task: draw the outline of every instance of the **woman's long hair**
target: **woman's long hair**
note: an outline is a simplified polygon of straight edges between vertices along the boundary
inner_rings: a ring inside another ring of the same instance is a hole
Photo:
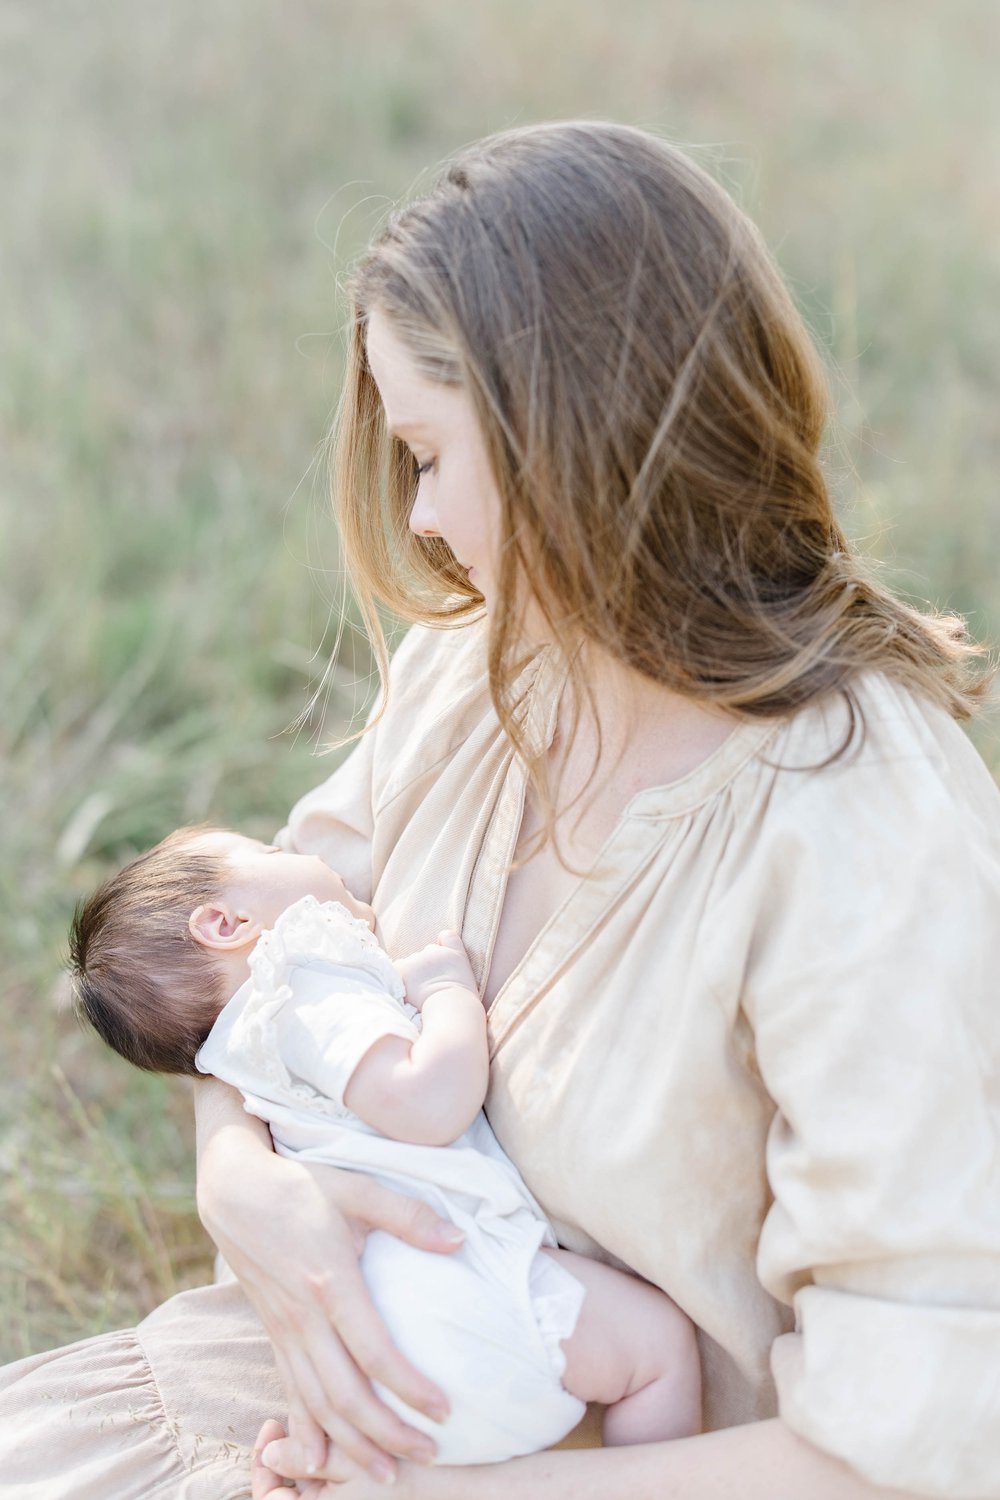
[[[781,715],[834,689],[846,690],[861,669],[879,669],[963,718],[985,693],[987,679],[960,618],[918,612],[889,593],[852,549],[835,519],[820,459],[828,396],[819,359],[774,262],[753,225],[719,186],[684,154],[650,133],[617,124],[566,121],[504,131],[460,151],[428,194],[396,212],[351,275],[352,341],[332,456],[335,503],[348,566],[383,672],[386,661],[377,603],[411,620],[457,625],[484,602],[441,539],[412,535],[407,524],[416,489],[416,466],[404,444],[388,435],[364,348],[367,315],[378,306],[427,378],[465,386],[475,405],[500,495],[503,551],[489,623],[490,683],[498,715],[516,744],[524,749],[512,688],[524,652],[518,624],[524,597],[536,600],[585,700],[588,690],[576,648],[588,639],[636,671],[678,692],[747,717]]]

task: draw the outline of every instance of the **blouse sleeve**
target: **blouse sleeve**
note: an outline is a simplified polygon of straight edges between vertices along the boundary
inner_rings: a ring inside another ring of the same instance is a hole
[[[372,811],[372,774],[377,728],[368,730],[331,777],[301,798],[292,808],[287,823],[275,836],[275,842],[290,852],[319,855],[342,876],[349,890],[362,901],[370,901],[372,894],[371,848],[374,829]]]
[[[396,651],[391,664],[388,706],[380,722],[371,724],[335,772],[295,803],[285,826],[276,834],[276,841],[284,850],[318,855],[341,874],[351,892],[364,902],[373,899],[372,844],[375,829],[373,779],[378,749],[383,739],[392,739],[401,700],[411,696],[414,658],[431,655],[434,634],[418,628],[411,629]],[[371,719],[379,713],[379,702],[373,707]]]
[[[777,1108],[768,1139],[767,1168],[773,1199],[759,1242],[758,1270],[765,1288],[795,1306],[796,1329],[774,1343],[772,1361],[782,1418],[796,1433],[851,1465],[872,1483],[942,1500],[980,1500],[1000,1494],[1000,809],[993,787],[982,804],[950,795],[946,780],[917,761],[805,773],[767,853],[766,910],[751,950],[744,996],[761,1077]]]

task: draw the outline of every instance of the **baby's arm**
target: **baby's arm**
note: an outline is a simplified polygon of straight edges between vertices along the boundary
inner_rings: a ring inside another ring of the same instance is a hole
[[[438,941],[398,964],[410,1003],[422,1011],[422,1034],[413,1042],[397,1036],[386,1036],[371,1047],[352,1074],[344,1093],[344,1103],[352,1112],[385,1136],[419,1145],[448,1145],[470,1125],[483,1104],[488,1082],[486,1016],[463,945],[455,933],[442,933]]]

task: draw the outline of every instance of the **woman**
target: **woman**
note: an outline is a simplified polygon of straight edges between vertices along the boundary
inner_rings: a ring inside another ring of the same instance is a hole
[[[462,152],[431,194],[393,218],[355,275],[353,339],[336,451],[336,492],[347,557],[377,643],[376,600],[417,622],[396,656],[383,712],[343,768],[294,809],[283,841],[333,858],[350,886],[375,905],[388,951],[415,949],[446,924],[460,928],[490,1010],[492,1124],[569,1247],[616,1260],[665,1288],[699,1326],[708,1432],[676,1444],[540,1455],[477,1471],[426,1468],[430,1445],[373,1397],[371,1377],[433,1415],[440,1395],[392,1349],[365,1296],[355,1263],[365,1229],[374,1225],[446,1254],[442,1225],[369,1183],[283,1163],[223,1085],[199,1086],[199,1201],[204,1219],[268,1332],[288,1399],[292,1437],[269,1444],[255,1471],[256,1494],[314,1471],[306,1492],[357,1500],[391,1478],[405,1495],[471,1499],[596,1496],[856,1500],[887,1494],[973,1500],[1000,1492],[1000,1033],[992,1004],[1000,936],[1000,795],[952,718],[968,714],[985,688],[958,623],[913,612],[868,578],[834,520],[818,457],[826,403],[815,354],[753,227],[697,167],[653,137],[625,127],[576,122],[508,132]],[[97,1382],[86,1361],[110,1367],[101,1414],[122,1410],[113,1372],[131,1357],[145,1404],[119,1484],[89,1491],[79,1475],[101,1446],[96,1415],[58,1495],[237,1494],[237,1470],[219,1457],[221,1386],[240,1443],[254,1414],[282,1410],[267,1357],[231,1281],[167,1303],[112,1355],[108,1340],[25,1363],[8,1396],[29,1414]]]

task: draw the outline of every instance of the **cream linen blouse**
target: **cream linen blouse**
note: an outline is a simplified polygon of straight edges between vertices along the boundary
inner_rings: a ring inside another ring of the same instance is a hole
[[[780,1415],[798,1434],[847,1461],[873,1483],[951,1500],[1000,1496],[1000,793],[970,743],[948,716],[875,673],[857,681],[866,733],[845,757],[823,765],[849,729],[847,704],[835,695],[784,720],[739,723],[723,746],[687,777],[633,796],[593,869],[544,928],[495,998],[488,1017],[492,1064],[487,1116],[566,1246],[629,1267],[670,1293],[700,1328],[708,1429]],[[525,778],[489,702],[483,624],[452,630],[412,629],[394,657],[387,712],[333,776],[295,806],[280,842],[325,857],[378,912],[380,937],[394,958],[427,944],[446,925],[461,930],[479,980],[486,974],[523,806]],[[525,670],[529,731],[537,745],[552,735],[558,673],[544,650]]]

